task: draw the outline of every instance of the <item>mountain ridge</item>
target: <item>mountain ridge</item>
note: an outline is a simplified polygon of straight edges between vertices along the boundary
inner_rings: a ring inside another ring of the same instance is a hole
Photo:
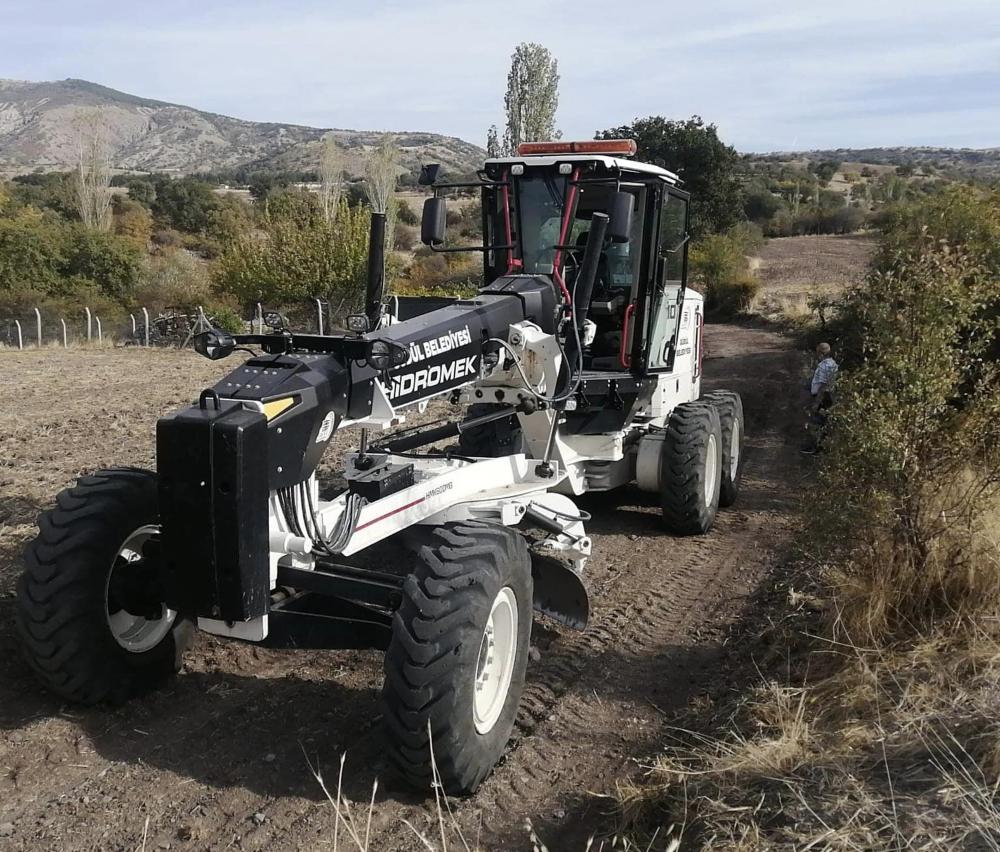
[[[185,174],[254,165],[265,168],[287,162],[303,169],[314,169],[318,164],[321,139],[330,133],[345,149],[345,169],[350,176],[362,174],[365,148],[378,142],[383,132],[337,128],[318,128],[282,122],[258,122],[135,95],[85,80],[70,78],[59,81],[29,81],[0,79],[0,170],[7,172],[66,169],[76,164],[81,117],[88,111],[98,109],[112,152],[112,165],[120,171],[161,171]],[[402,151],[401,166],[413,172],[422,162],[436,157],[448,171],[461,174],[478,168],[486,154],[481,148],[458,138],[428,132],[400,131],[392,133]]]

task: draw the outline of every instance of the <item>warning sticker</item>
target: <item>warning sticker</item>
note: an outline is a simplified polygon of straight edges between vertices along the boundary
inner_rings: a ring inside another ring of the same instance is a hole
[[[335,412],[330,412],[325,417],[321,425],[316,439],[316,443],[326,442],[332,435],[336,425],[337,418]]]

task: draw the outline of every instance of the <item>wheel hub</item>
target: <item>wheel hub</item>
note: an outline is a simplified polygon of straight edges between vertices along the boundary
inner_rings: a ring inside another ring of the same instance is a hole
[[[717,485],[718,471],[718,455],[717,444],[715,435],[710,435],[708,440],[706,464],[705,465],[705,492],[704,497],[706,506],[711,506]]]
[[[482,636],[475,674],[473,710],[476,729],[481,734],[486,734],[494,727],[504,708],[512,677],[517,649],[518,620],[516,596],[510,587],[503,587],[495,598]]]
[[[172,629],[177,614],[158,599],[155,565],[146,550],[152,550],[160,528],[155,525],[146,525],[135,530],[127,537],[114,558],[105,587],[106,620],[116,642],[124,649],[132,653],[142,653],[156,647]]]
[[[730,466],[729,477],[731,481],[735,482],[738,473],[740,457],[739,422],[734,420],[730,444]]]

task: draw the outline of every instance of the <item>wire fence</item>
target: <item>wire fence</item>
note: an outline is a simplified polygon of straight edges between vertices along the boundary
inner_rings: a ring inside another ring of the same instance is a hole
[[[199,306],[194,311],[168,308],[154,312],[141,305],[124,314],[120,312],[103,317],[89,306],[83,305],[74,311],[57,312],[40,308],[25,308],[13,314],[0,316],[0,348],[23,349],[54,347],[66,348],[84,345],[99,345],[182,348],[190,345],[195,335],[219,324],[214,316],[208,314]],[[242,320],[242,331],[260,333],[285,329],[324,335],[333,332],[341,306],[316,298],[308,304],[275,309],[256,302],[250,317]]]

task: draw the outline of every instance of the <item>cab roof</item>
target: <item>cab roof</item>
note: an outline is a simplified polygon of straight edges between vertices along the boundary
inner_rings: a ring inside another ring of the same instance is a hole
[[[599,163],[608,169],[619,169],[623,172],[654,175],[659,177],[665,182],[675,186],[682,182],[678,175],[655,165],[635,161],[606,155],[584,154],[554,154],[550,155],[511,156],[486,159],[486,165],[524,164],[526,166],[536,166],[547,167],[562,163]]]

